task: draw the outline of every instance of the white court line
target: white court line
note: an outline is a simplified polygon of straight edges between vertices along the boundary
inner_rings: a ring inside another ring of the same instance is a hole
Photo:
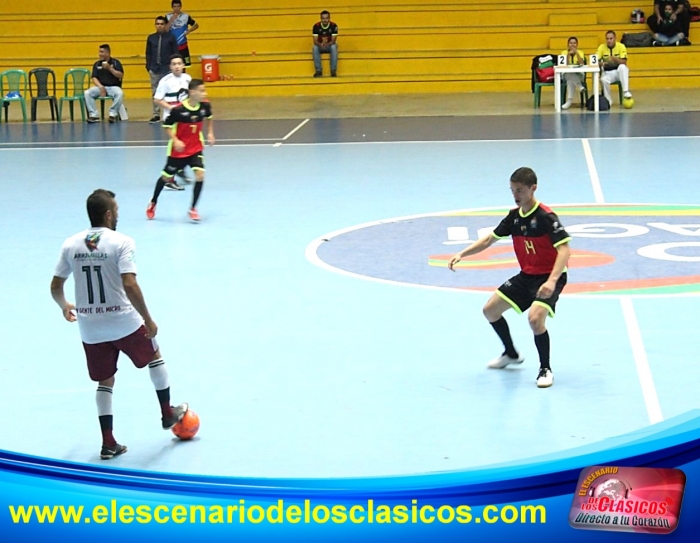
[[[407,144],[443,144],[466,143],[519,143],[575,141],[581,139],[577,137],[567,138],[513,139],[473,140],[411,140],[340,142],[289,143],[286,146],[330,146],[353,145],[384,145]],[[84,141],[82,142],[65,142],[65,146],[49,147],[42,149],[44,150],[87,149],[109,149],[130,147],[137,148],[154,148],[163,147],[167,141],[160,145],[111,145],[115,143],[132,143],[134,142],[99,142],[111,144],[109,145],[79,145],[83,143],[92,143]],[[586,138],[590,140],[621,140],[644,139],[693,139],[700,138],[700,136],[643,136],[641,137],[606,137]],[[0,151],[36,150],[36,147],[24,147],[12,148],[11,145],[51,145],[59,142],[45,142],[39,143],[26,142],[22,143],[0,143]],[[260,141],[279,142],[279,138],[262,139],[257,140],[253,139],[239,139],[217,140],[218,147],[230,147],[241,146],[237,144],[218,144],[221,141],[230,141],[251,142]],[[274,146],[268,143],[242,143],[247,146]],[[154,143],[150,139],[147,143]]]
[[[641,387],[649,420],[653,424],[663,421],[663,417],[643,341],[641,333],[631,297],[627,296],[621,296],[620,301],[636,368]],[[590,176],[596,203],[601,204],[605,203],[600,181],[588,139],[584,138],[582,144]]]
[[[629,297],[623,296],[621,299],[621,303],[640,383],[650,423],[653,424],[664,421],[648,360],[644,347],[641,333],[632,301]]]
[[[95,145],[85,145],[86,148],[98,146],[103,147],[110,147],[119,145],[121,147],[131,143],[138,144],[155,144],[159,142],[152,140],[129,140],[103,141],[90,142],[85,140],[77,142],[22,142],[4,143],[0,144],[0,149],[11,146],[29,145],[36,146],[63,144],[67,146],[74,147],[90,143],[95,143]],[[231,138],[227,139],[217,139],[217,143],[222,142],[237,142],[258,141],[262,142],[267,141],[278,141],[280,138]],[[167,145],[167,140],[163,140],[162,145]]]
[[[596,204],[602,204],[605,202],[600,181],[588,139],[585,138],[581,140],[592,186]]]
[[[282,139],[282,141],[285,141],[300,129],[307,123],[308,123],[310,119],[308,118],[307,118],[298,125],[291,131],[285,136]]]

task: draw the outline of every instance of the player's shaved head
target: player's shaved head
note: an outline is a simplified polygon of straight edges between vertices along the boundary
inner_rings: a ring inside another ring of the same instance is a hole
[[[87,212],[90,220],[91,226],[96,227],[105,226],[105,218],[106,212],[114,209],[115,203],[115,193],[104,189],[97,189],[87,198]]]

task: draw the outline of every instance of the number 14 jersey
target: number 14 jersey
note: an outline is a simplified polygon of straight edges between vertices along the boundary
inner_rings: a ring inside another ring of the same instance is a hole
[[[135,249],[134,240],[130,237],[107,228],[91,228],[68,238],[63,244],[60,257],[54,275],[66,279],[73,273],[75,285],[75,305],[81,337],[84,343],[92,344],[118,340],[136,331],[143,323],[143,319],[130,302],[123,287],[121,274],[128,273],[136,274],[136,266],[134,261]]]

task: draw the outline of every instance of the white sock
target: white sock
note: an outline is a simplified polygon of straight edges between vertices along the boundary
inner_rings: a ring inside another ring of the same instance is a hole
[[[159,359],[148,364],[150,377],[157,391],[169,388],[169,382],[168,373],[163,359]]]
[[[96,394],[96,401],[98,413],[98,417],[99,416],[113,415],[112,404],[113,392],[113,388],[105,386],[98,386]]]

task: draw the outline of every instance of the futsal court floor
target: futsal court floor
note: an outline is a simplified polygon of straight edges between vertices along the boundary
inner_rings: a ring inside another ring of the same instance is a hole
[[[606,440],[666,423],[698,407],[696,295],[700,281],[700,200],[697,189],[700,113],[628,114],[468,117],[221,121],[216,124],[217,145],[205,149],[206,180],[199,206],[202,223],[190,224],[186,217],[192,191],[162,193],[155,221],[146,221],[145,209],[166,156],[161,127],[132,121],[114,125],[54,124],[0,125],[0,170],[2,174],[2,340],[0,344],[0,396],[4,417],[0,449],[98,465],[100,438],[94,398],[96,386],[88,378],[77,326],[64,321],[48,290],[63,239],[89,226],[84,200],[96,187],[115,191],[119,207],[119,230],[136,239],[138,278],[159,331],[157,338],[169,370],[173,402],[187,401],[202,419],[197,439],[182,443],[160,428],[160,414],[150,378],[122,356],[114,390],[115,436],[130,449],[109,466],[169,472],[265,477],[344,477],[397,475],[472,469],[571,455],[582,447],[605,447]],[[531,166],[540,178],[536,196],[554,209],[573,236],[569,284],[548,326],[552,340],[553,388],[536,388],[537,354],[525,314],[506,313],[516,344],[526,358],[523,366],[497,371],[485,367],[503,348],[480,310],[493,289],[517,271],[507,244],[452,273],[445,259],[498,222],[512,204],[509,175],[520,166]]]

